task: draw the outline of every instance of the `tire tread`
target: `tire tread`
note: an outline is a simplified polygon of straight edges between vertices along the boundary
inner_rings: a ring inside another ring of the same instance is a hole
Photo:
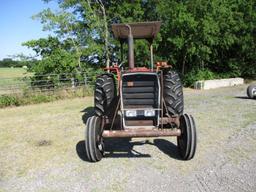
[[[184,103],[183,100],[183,93],[182,84],[179,76],[177,72],[173,71],[168,71],[164,76],[164,98],[167,108],[167,112],[172,115],[179,115],[183,114]]]

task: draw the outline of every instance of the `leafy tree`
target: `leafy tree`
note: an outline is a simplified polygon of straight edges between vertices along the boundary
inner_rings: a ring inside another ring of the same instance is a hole
[[[185,76],[184,80],[194,78],[186,78],[192,75],[199,78],[228,77],[239,76],[252,77],[256,77],[255,56],[256,58],[256,2],[253,0],[214,0],[210,1],[198,0],[183,1],[175,0],[134,0],[130,1],[112,0],[88,0],[84,1],[70,0],[58,0],[60,10],[56,12],[46,9],[34,17],[41,20],[45,30],[53,31],[56,37],[47,38],[44,43],[39,40],[24,45],[31,46],[42,58],[42,65],[50,65],[50,60],[60,64],[57,66],[51,67],[43,67],[37,70],[44,70],[48,71],[55,70],[82,70],[87,69],[89,65],[96,68],[104,65],[119,56],[119,43],[113,39],[113,35],[111,32],[111,24],[116,23],[161,20],[162,24],[161,30],[154,44],[155,50],[157,60],[166,60]],[[135,45],[135,50],[136,62],[141,65],[147,65],[147,58],[149,58],[149,48],[147,42],[137,41]],[[60,55],[67,60],[68,66],[65,66],[64,61]],[[48,3],[51,0],[43,0]]]
[[[31,48],[36,52],[37,56],[41,56],[42,58],[38,63],[32,66],[31,70],[37,74],[44,74],[55,73],[59,74],[64,72],[69,73],[70,73],[76,70],[77,64],[76,55],[73,55],[69,50],[73,49],[72,48],[69,41],[60,42],[56,37],[52,37],[50,36],[47,38],[41,38],[37,40],[32,40],[24,43],[27,47]]]

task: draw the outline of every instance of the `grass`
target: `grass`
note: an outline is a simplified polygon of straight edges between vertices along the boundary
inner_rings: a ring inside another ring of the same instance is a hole
[[[0,158],[1,167],[0,168],[1,178],[17,175],[21,176],[27,174],[28,170],[38,169],[47,166],[47,162],[49,162],[53,159],[59,159],[58,163],[63,163],[67,162],[69,158],[65,155],[75,156],[73,148],[75,144],[80,138],[80,134],[78,134],[84,127],[81,118],[81,111],[88,106],[92,104],[92,98],[77,99],[57,101],[53,103],[34,105],[23,107],[3,109],[0,110],[1,121],[0,122]]]
[[[18,78],[26,76],[29,74],[31,73],[27,73],[26,69],[20,68],[0,68],[0,78]]]
[[[29,73],[25,70],[27,69],[19,68],[0,68],[0,95],[5,94],[10,94],[14,93],[18,91],[17,88],[21,90],[19,91],[22,91],[22,88],[26,86],[26,82],[21,80],[24,77],[29,76],[33,73]]]
[[[77,184],[88,187],[88,191],[107,190],[105,189],[120,191],[131,185],[131,178],[139,180],[144,178],[144,175],[147,175],[146,179],[163,175],[169,172],[182,179],[184,175],[190,175],[199,170],[203,166],[207,167],[208,163],[213,164],[212,159],[217,155],[224,155],[233,161],[227,163],[240,162],[245,157],[249,158],[256,153],[255,148],[255,140],[252,139],[248,140],[246,136],[240,140],[232,147],[229,146],[231,136],[233,135],[236,141],[236,134],[247,126],[256,122],[255,110],[256,104],[256,100],[244,99],[237,98],[234,96],[245,96],[245,92],[247,85],[236,87],[219,89],[207,91],[196,91],[185,88],[185,112],[193,115],[196,121],[198,134],[198,146],[195,159],[188,161],[181,161],[169,156],[152,144],[138,145],[134,145],[133,150],[143,154],[150,154],[150,158],[105,158],[100,162],[94,164],[83,161],[78,157],[76,148],[79,141],[84,142],[84,132],[85,126],[81,118],[85,114],[84,109],[93,106],[93,97],[88,97],[60,100],[48,103],[0,109],[0,174],[1,182],[6,184],[6,189],[10,189],[13,191],[19,191],[20,183],[25,188],[29,189],[30,183],[35,183],[34,186],[38,183],[42,182],[43,186],[37,186],[39,191],[46,187],[45,191],[66,191],[62,186],[73,186]],[[168,140],[175,144],[175,137]],[[170,145],[166,142],[164,147],[168,149]],[[139,138],[132,141],[143,141],[144,139]],[[152,143],[156,139],[152,138],[148,141]],[[240,157],[239,153],[240,151],[244,151]],[[96,184],[101,187],[95,189]],[[228,149],[232,149],[232,151],[225,151]],[[250,137],[255,139],[255,135]]]
[[[70,88],[61,88],[53,90],[49,90],[41,91],[40,89],[36,90],[31,90],[29,87],[31,83],[30,80],[25,80],[21,78],[26,77],[33,75],[31,73],[27,73],[25,69],[21,68],[0,68],[0,108],[11,106],[16,106],[40,103],[53,101],[66,98],[71,98],[92,95],[92,88],[88,86],[86,89],[83,87],[79,87],[74,90]]]

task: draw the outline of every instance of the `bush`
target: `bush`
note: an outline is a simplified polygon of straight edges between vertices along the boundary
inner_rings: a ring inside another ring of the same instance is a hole
[[[1,96],[0,97],[0,108],[10,106],[19,106],[20,104],[19,100],[17,96],[9,95],[3,95]]]
[[[207,69],[195,69],[197,70],[193,70],[188,73],[184,76],[183,81],[184,86],[189,87],[193,86],[194,82],[201,80],[208,80],[218,78],[218,75],[217,75],[211,71]]]

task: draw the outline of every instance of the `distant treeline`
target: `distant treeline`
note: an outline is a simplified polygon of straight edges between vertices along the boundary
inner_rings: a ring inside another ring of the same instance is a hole
[[[35,65],[36,65],[36,61],[37,63],[38,61],[34,59],[26,59],[18,60],[14,60],[11,58],[5,58],[1,60],[0,61],[0,67],[22,67],[27,66],[25,67],[30,68]]]
[[[10,58],[5,58],[1,60],[0,61],[0,67],[21,67],[25,64],[23,62],[14,60]]]

